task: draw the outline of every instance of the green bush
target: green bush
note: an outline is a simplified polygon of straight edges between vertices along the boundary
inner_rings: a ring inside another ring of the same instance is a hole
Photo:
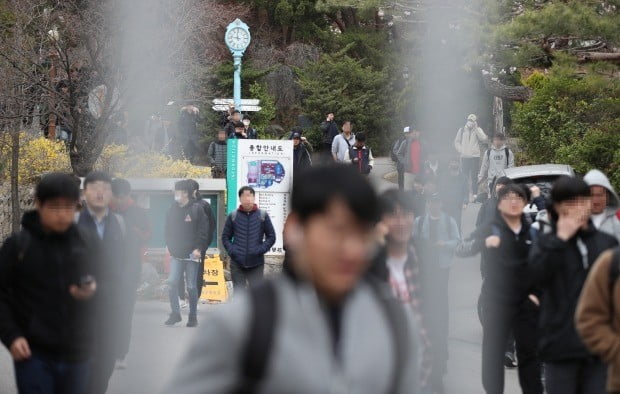
[[[586,172],[590,169],[597,168],[605,172],[614,182],[615,187],[620,187],[620,99],[620,81],[591,73],[584,76],[578,77],[561,69],[556,69],[546,76],[536,72],[524,83],[535,89],[534,97],[528,102],[516,105],[513,111],[513,129],[519,137],[528,161],[570,164],[580,172]]]

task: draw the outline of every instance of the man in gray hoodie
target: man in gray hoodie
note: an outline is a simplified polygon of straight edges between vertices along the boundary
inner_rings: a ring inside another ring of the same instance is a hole
[[[284,234],[290,259],[284,275],[256,287],[211,312],[210,321],[195,338],[177,369],[171,383],[164,392],[177,394],[250,392],[263,393],[321,393],[334,392],[372,394],[417,393],[415,343],[412,321],[388,290],[365,274],[372,258],[374,227],[380,217],[377,199],[369,183],[351,166],[314,167],[307,171],[302,182],[294,182],[291,208]]]
[[[620,200],[617,194],[606,175],[597,169],[593,169],[585,175],[584,180],[590,187],[592,200],[592,214],[591,218],[596,228],[601,231],[613,236],[620,242],[620,221],[616,215],[616,213],[620,204]]]
[[[484,179],[487,178],[487,190],[490,195],[491,193],[491,187],[497,179],[505,175],[505,169],[515,167],[514,153],[506,146],[506,136],[502,133],[496,133],[493,137],[492,147],[485,151],[482,161],[482,165],[478,177],[478,184]]]

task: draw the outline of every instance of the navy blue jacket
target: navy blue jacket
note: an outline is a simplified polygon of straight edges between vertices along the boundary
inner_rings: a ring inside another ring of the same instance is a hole
[[[264,220],[262,220],[260,211],[256,208],[248,213],[239,208],[234,221],[232,214],[228,216],[224,228],[222,235],[222,243],[234,263],[246,268],[251,268],[264,264],[264,254],[267,253],[274,244],[276,240],[276,236],[274,228],[268,214],[265,213]]]

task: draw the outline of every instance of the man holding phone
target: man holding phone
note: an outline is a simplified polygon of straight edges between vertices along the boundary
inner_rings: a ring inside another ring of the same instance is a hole
[[[22,219],[22,229],[8,238],[0,250],[0,339],[10,352],[14,362],[16,380],[18,391],[25,394],[49,392],[50,387],[57,387],[60,393],[84,393],[88,391],[91,355],[94,340],[91,299],[98,288],[93,276],[92,257],[96,242],[90,233],[82,231],[74,224],[74,217],[79,199],[79,188],[72,177],[65,174],[53,173],[44,177],[37,186],[35,194],[36,210],[25,213]]]

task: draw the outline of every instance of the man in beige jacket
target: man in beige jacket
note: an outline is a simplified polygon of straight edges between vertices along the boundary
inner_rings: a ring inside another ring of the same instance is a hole
[[[463,175],[470,180],[471,184],[470,197],[473,198],[473,195],[477,194],[478,186],[478,173],[480,169],[480,164],[481,152],[480,145],[488,142],[488,137],[480,127],[478,127],[476,114],[469,114],[466,125],[458,130],[454,143],[455,148],[460,156]]]
[[[620,334],[618,330],[620,326],[620,281],[611,279],[614,283],[610,283],[610,273],[614,271],[610,265],[619,263],[618,256],[620,249],[616,248],[615,250],[609,250],[600,255],[589,274],[582,291],[576,311],[575,321],[577,329],[586,346],[594,353],[598,354],[604,362],[608,365],[606,390],[610,393],[620,393]]]

